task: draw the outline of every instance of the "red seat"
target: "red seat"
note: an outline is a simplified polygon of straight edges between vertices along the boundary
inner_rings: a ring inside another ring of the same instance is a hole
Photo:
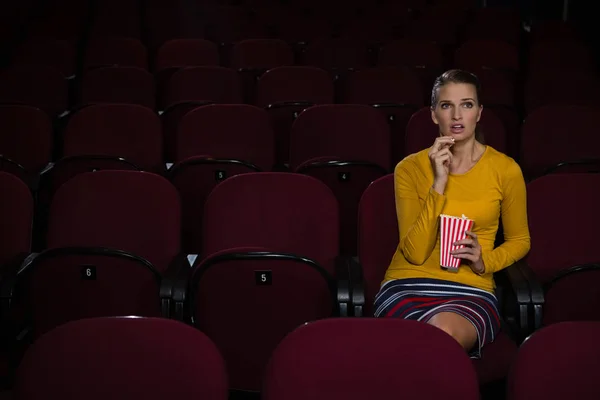
[[[278,345],[269,362],[266,372],[264,395],[265,400],[293,400],[308,399],[323,400],[332,398],[352,400],[394,398],[473,400],[480,398],[476,374],[466,353],[451,337],[435,327],[413,321],[394,319],[329,319],[308,323],[292,332]],[[436,359],[435,368],[431,364],[430,359]]]
[[[135,67],[102,67],[86,72],[83,79],[80,105],[85,105],[109,103],[115,103],[136,104],[155,109],[156,105],[154,77],[148,71]]]
[[[542,329],[534,333],[521,347],[511,370],[508,382],[508,390],[507,399],[514,400],[523,400],[535,398],[542,398],[550,400],[557,400],[566,398],[593,399],[600,397],[600,391],[597,383],[600,378],[600,347],[596,345],[600,331],[600,321],[587,321],[585,322],[568,322],[556,324]]]
[[[193,323],[216,343],[227,361],[231,389],[258,391],[262,388],[264,368],[274,348],[291,331],[305,322],[332,316],[337,310],[335,300],[334,263],[339,247],[339,221],[337,201],[329,189],[316,179],[298,174],[259,172],[238,175],[225,180],[214,189],[206,201],[203,228],[203,248],[208,257],[195,265],[190,281],[190,303]],[[227,310],[236,309],[236,316],[230,316]]]
[[[215,345],[202,333],[179,322],[164,319],[131,318],[96,318],[70,322],[54,330],[38,340],[28,351],[18,370],[14,396],[24,400],[39,400],[49,398],[65,398],[72,397],[96,400],[111,398],[115,399],[140,398],[156,400],[170,396],[199,398],[209,400],[226,400],[228,396],[226,372],[224,362]],[[160,378],[148,379],[161,369]],[[103,383],[98,388],[98,379]]]

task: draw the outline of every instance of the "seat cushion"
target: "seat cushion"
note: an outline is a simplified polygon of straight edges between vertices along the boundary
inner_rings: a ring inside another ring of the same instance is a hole
[[[510,337],[501,331],[493,343],[488,344],[482,349],[482,359],[473,359],[473,363],[477,373],[480,385],[504,379],[517,352],[517,345]]]

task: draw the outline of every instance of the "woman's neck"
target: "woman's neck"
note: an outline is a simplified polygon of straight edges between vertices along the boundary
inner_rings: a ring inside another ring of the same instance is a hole
[[[459,171],[465,169],[470,169],[477,161],[483,153],[483,145],[480,144],[473,138],[467,141],[455,143],[450,149],[453,155],[451,167],[452,171]]]

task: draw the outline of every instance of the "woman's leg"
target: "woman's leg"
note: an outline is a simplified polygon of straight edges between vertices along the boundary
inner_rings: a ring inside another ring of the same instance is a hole
[[[477,342],[478,338],[476,328],[469,320],[454,312],[441,312],[436,314],[426,322],[441,329],[453,337],[468,353]]]

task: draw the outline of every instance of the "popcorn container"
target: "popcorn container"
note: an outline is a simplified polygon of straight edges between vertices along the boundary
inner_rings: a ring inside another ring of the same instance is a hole
[[[440,217],[440,265],[449,271],[453,272],[457,272],[462,259],[453,256],[449,253],[454,250],[465,247],[464,245],[454,246],[453,243],[459,240],[465,239],[467,236],[465,231],[471,230],[474,221],[468,218],[463,213],[462,217],[458,217],[442,214]]]

